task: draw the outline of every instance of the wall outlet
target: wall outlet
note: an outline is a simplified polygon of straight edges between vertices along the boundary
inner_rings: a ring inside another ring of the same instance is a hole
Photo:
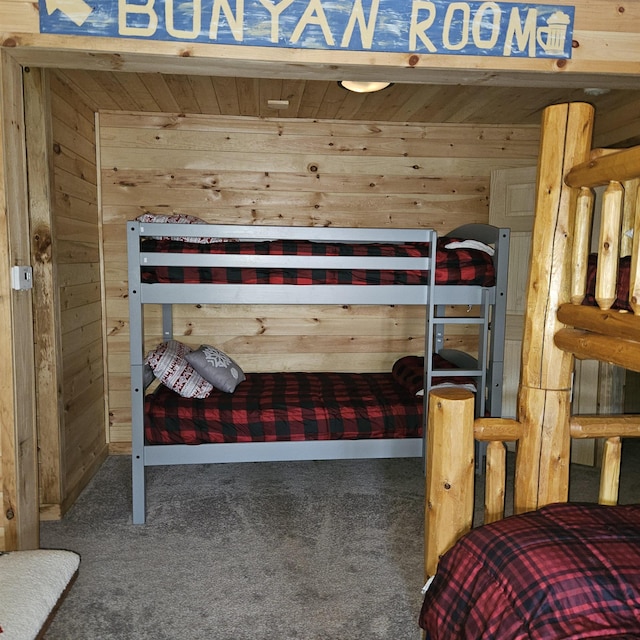
[[[33,286],[33,271],[31,266],[13,266],[11,270],[12,289],[17,290],[30,290]]]

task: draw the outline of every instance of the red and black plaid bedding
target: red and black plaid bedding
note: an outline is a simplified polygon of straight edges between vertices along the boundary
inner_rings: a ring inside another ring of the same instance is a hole
[[[443,556],[436,575],[426,594],[420,617],[420,626],[425,629],[427,640],[526,640],[609,638],[640,638],[640,505],[607,507],[597,505],[555,504],[527,514],[512,517],[471,531]]]
[[[341,270],[321,269],[280,269],[244,267],[229,267],[159,266],[143,268],[141,277],[143,283],[206,283],[255,284],[282,284],[303,285],[307,284],[418,285],[428,283],[427,272],[416,270],[393,271],[366,269]],[[279,240],[260,242],[225,242],[210,244],[177,242],[167,239],[146,239],[141,245],[144,252],[195,254],[203,253],[214,254],[331,256],[362,256],[417,257],[429,255],[428,244],[361,244],[323,243],[295,240]],[[444,245],[455,240],[452,238],[438,239],[438,250],[436,256],[436,284],[462,284],[484,286],[494,286],[495,274],[492,259],[486,252],[470,248],[445,249]]]
[[[417,397],[395,380],[390,373],[280,373],[247,373],[246,378],[231,395],[214,389],[207,399],[183,398],[162,385],[145,399],[145,437],[148,444],[188,444],[240,442],[287,441],[402,437],[421,437],[422,398]]]
[[[632,308],[629,303],[630,269],[631,257],[627,256],[620,259],[616,288],[616,298],[611,308],[616,309],[623,309],[633,313]],[[597,258],[597,254],[590,254],[588,264],[586,294],[582,304],[592,306],[597,306],[595,295],[596,282]]]

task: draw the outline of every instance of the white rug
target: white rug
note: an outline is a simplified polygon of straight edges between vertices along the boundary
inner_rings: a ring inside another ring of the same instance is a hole
[[[71,551],[55,550],[10,551],[0,554],[0,640],[31,640],[37,637],[78,569],[80,561],[79,555]]]

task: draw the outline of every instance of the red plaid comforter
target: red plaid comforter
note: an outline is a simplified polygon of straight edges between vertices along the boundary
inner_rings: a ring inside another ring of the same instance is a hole
[[[145,399],[145,437],[148,444],[188,444],[265,441],[351,439],[362,438],[417,437],[421,435],[422,398],[415,395],[395,381],[391,373],[278,373],[248,373],[232,395],[215,389],[207,399],[185,399],[162,385]]]
[[[538,510],[475,529],[457,543],[441,560],[436,577],[427,592],[420,617],[420,626],[425,629],[428,640],[526,640],[574,640],[590,638],[640,638],[640,505],[611,507],[588,505],[554,504]]]
[[[145,283],[220,283],[243,284],[345,284],[380,285],[403,284],[409,285],[424,284],[428,281],[426,271],[389,271],[356,269],[352,270],[310,269],[292,269],[193,267],[144,267],[141,280]],[[293,240],[276,240],[268,242],[229,242],[209,244],[179,242],[166,239],[161,240],[147,239],[142,246],[142,251],[149,252],[234,254],[251,255],[356,256],[417,257],[429,255],[428,244],[330,244]],[[483,286],[494,286],[495,274],[492,259],[486,252],[467,248],[450,250],[443,248],[453,238],[440,238],[438,242],[438,250],[436,256],[436,284],[463,284]]]
[[[612,306],[613,309],[623,309],[632,312],[632,308],[629,302],[630,270],[631,257],[627,256],[620,259],[616,287],[616,298]],[[587,276],[586,294],[582,304],[592,306],[597,306],[595,295],[597,268],[597,255],[592,253],[589,257]]]

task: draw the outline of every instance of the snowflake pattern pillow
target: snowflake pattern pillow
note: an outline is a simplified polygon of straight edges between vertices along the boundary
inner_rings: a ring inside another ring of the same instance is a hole
[[[225,353],[214,347],[209,345],[201,345],[198,349],[186,354],[185,358],[194,369],[206,380],[219,390],[229,393],[233,393],[236,389],[237,385],[246,379],[245,374],[237,363]]]
[[[155,349],[146,355],[145,364],[150,366],[155,376],[165,385],[183,397],[194,398],[206,398],[213,389],[212,385],[196,372],[186,359],[186,355],[191,351],[190,347],[175,340],[171,340],[161,344]]]
[[[137,221],[145,223],[161,223],[184,224],[208,224],[205,220],[199,218],[188,214],[157,214],[147,213],[141,215],[136,218]],[[192,243],[211,244],[224,241],[218,237],[171,236],[155,236],[154,239],[159,240],[169,240]]]

